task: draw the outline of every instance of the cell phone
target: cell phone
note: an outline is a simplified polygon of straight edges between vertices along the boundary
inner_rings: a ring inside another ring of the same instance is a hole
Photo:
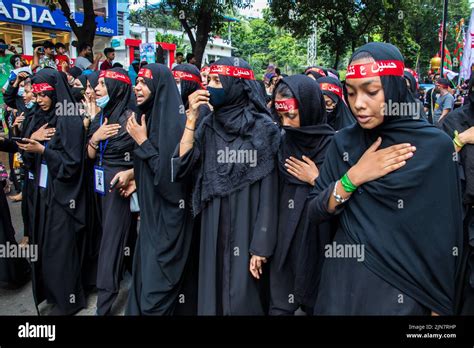
[[[23,138],[19,137],[11,137],[11,140],[24,144],[27,144],[28,142],[23,140]]]
[[[45,51],[44,47],[40,47],[39,46],[38,51],[40,54],[44,54],[45,52]]]
[[[112,191],[115,187],[119,180],[118,176],[117,178],[116,178],[111,182],[109,190]]]

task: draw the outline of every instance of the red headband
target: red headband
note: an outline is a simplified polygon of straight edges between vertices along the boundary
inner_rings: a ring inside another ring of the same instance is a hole
[[[198,83],[201,87],[202,82],[201,78],[197,76],[187,72],[181,71],[173,71],[173,76],[182,80],[192,81]]]
[[[201,74],[202,72],[206,72],[209,73],[210,71],[210,67],[205,67],[200,70]]]
[[[32,84],[33,92],[34,93],[40,93],[46,91],[53,91],[55,90],[54,87],[53,87],[47,83],[39,83],[37,84]]]
[[[320,86],[321,90],[331,92],[335,94],[341,98],[342,100],[343,96],[343,93],[342,88],[336,85],[328,83],[321,83]]]
[[[288,99],[276,100],[275,101],[275,107],[276,111],[281,112],[287,112],[295,110],[299,109],[298,108],[298,103],[297,99],[293,98]]]
[[[402,61],[390,60],[383,60],[379,61],[376,61],[372,63],[365,64],[349,65],[347,70],[346,79],[366,78],[370,77],[381,76],[398,76],[402,77],[404,74],[404,64]]]
[[[150,79],[153,79],[152,71],[149,69],[145,68],[141,68],[138,73],[138,77],[142,77]]]
[[[99,78],[107,78],[112,79],[123,82],[129,84],[131,84],[131,81],[129,77],[121,73],[113,71],[107,70],[102,70],[99,75]]]
[[[210,74],[216,74],[233,77],[246,79],[249,80],[255,80],[254,76],[254,72],[250,69],[236,67],[232,66],[220,65],[212,65],[210,69]]]
[[[310,67],[312,68],[308,68],[306,72],[307,74],[309,71],[313,71],[317,73],[318,73],[323,76],[327,76],[325,72],[321,69],[316,67]]]

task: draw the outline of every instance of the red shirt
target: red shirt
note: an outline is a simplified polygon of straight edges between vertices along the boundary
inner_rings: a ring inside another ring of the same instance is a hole
[[[100,69],[101,70],[105,70],[112,69],[113,66],[112,65],[108,60],[106,60],[101,64]]]
[[[62,66],[63,62],[66,62],[69,69],[70,65],[70,60],[68,56],[66,55],[56,55],[55,57],[55,61],[58,71],[63,71]]]

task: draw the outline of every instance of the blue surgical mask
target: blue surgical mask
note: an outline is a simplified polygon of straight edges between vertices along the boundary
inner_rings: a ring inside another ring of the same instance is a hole
[[[109,95],[107,95],[100,98],[96,99],[96,103],[99,108],[104,109],[109,101],[110,100]]]
[[[17,95],[21,97],[24,95],[25,91],[24,87],[19,87]]]
[[[27,109],[32,109],[35,104],[35,101],[32,100],[25,105]]]
[[[218,108],[224,105],[226,102],[227,97],[224,88],[217,88],[209,87],[208,85],[207,89],[210,94],[210,98],[209,102],[213,107]]]

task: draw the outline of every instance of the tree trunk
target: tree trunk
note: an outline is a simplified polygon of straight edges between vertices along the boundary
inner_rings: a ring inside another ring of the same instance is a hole
[[[199,18],[199,22],[197,23],[196,38],[196,44],[193,50],[198,68],[201,68],[203,58],[204,54],[209,38],[209,34],[211,30],[211,14],[206,11],[201,14]]]
[[[78,46],[83,43],[87,43],[93,46],[96,30],[97,25],[95,21],[96,17],[94,9],[93,1],[84,1],[84,20],[82,26],[78,26],[73,17],[69,6],[67,0],[59,0],[58,2],[63,13],[71,27],[78,40]]]

